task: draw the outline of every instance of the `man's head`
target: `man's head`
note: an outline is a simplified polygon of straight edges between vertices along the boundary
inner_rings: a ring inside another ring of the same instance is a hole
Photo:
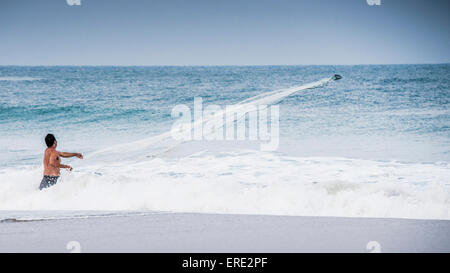
[[[47,146],[47,147],[51,148],[50,147],[54,146],[55,149],[57,144],[57,143],[55,138],[53,134],[47,134],[47,136],[45,138],[45,142]]]

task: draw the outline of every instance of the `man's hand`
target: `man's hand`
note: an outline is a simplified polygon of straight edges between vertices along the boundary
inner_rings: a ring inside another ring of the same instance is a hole
[[[75,156],[80,159],[83,159],[83,155],[81,153],[77,153]]]
[[[70,165],[66,165],[60,164],[59,166],[60,168],[64,168],[68,170],[68,171],[72,171],[73,169]]]

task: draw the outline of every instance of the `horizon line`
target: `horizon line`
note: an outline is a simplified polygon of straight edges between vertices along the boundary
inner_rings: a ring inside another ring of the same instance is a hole
[[[127,65],[119,64],[37,64],[26,65],[20,64],[0,64],[0,67],[238,67],[236,66],[245,67],[253,67],[276,66],[376,66],[399,65],[446,65],[450,64],[450,62],[438,62],[434,63],[385,63],[349,64],[176,64],[172,65],[168,64],[157,64],[141,65],[125,64]]]

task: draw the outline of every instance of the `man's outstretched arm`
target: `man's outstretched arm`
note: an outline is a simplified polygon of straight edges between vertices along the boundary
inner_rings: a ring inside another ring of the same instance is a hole
[[[62,152],[58,152],[58,155],[64,158],[77,157],[80,159],[83,159],[83,155],[80,153],[74,153]]]

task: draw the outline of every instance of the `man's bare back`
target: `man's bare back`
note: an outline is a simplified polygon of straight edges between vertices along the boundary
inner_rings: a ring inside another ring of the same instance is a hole
[[[40,189],[46,188],[55,184],[60,175],[60,169],[65,168],[71,171],[72,167],[68,165],[61,164],[61,157],[67,158],[72,157],[77,157],[81,159],[83,158],[82,154],[78,153],[74,153],[60,152],[56,150],[57,142],[53,135],[49,134],[45,137],[45,141],[48,147],[45,151],[44,156],[43,162],[44,168],[44,176],[41,182]]]

